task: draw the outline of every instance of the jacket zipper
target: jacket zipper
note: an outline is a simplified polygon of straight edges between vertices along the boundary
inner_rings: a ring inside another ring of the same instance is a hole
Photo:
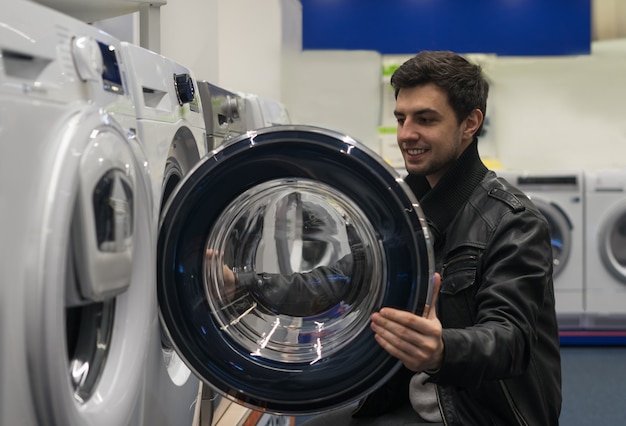
[[[503,381],[498,381],[501,387],[505,396],[509,407],[513,413],[517,421],[517,425],[528,426],[528,424],[525,420],[522,415],[516,407],[510,394],[506,386]]]
[[[446,420],[445,414],[441,403],[439,393],[439,389],[437,384],[435,384],[435,396],[436,394],[438,408],[441,415],[442,419],[444,425],[447,426],[448,424]]]

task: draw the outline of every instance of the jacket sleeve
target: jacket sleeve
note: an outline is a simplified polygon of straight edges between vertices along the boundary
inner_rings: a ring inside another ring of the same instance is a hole
[[[343,300],[350,288],[353,266],[352,255],[347,255],[330,267],[318,267],[309,272],[287,275],[264,273],[240,273],[237,277],[237,288],[246,292],[262,306],[276,314],[281,314],[299,317],[313,316],[329,310]]]
[[[440,294],[438,310],[444,313],[443,326],[444,360],[439,372],[431,377],[432,381],[445,385],[478,386],[484,381],[509,378],[523,373],[529,364],[533,346],[536,342],[538,318],[546,303],[554,305],[552,277],[552,255],[548,224],[536,210],[527,208],[522,211],[506,211],[489,231],[490,235],[484,248],[478,257],[475,281],[468,287],[452,281],[450,294]],[[468,319],[460,319],[460,323],[454,324],[455,312],[446,311],[446,303],[451,301],[468,305]],[[442,291],[448,279],[443,271]],[[453,322],[453,327],[447,327],[445,322]],[[462,289],[455,293],[455,288]]]

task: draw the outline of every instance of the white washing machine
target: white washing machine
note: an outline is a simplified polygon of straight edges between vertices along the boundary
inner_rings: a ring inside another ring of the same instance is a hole
[[[203,113],[207,134],[208,149],[211,150],[217,147],[229,139],[244,134],[249,128],[249,124],[246,117],[246,104],[239,94],[235,93],[204,80],[198,83],[200,96],[204,107]]]
[[[583,322],[584,307],[584,173],[578,170],[568,171],[534,172],[506,170],[502,170],[497,173],[526,193],[544,215],[550,225],[554,267],[553,274],[557,315],[560,328],[577,327]]]
[[[279,101],[251,93],[237,92],[245,105],[245,125],[248,130],[252,130],[279,125],[284,125],[291,124],[290,116],[287,107]]]
[[[122,42],[122,54],[130,68],[130,76],[131,93],[136,107],[138,136],[143,143],[148,158],[157,210],[161,209],[174,187],[198,162],[207,153],[207,135],[202,106],[197,83],[192,71],[168,58],[134,44]]]
[[[2,208],[0,212],[1,243],[0,320],[0,425],[123,425],[140,423],[146,354],[153,301],[145,297],[153,276],[154,243],[150,227],[151,195],[141,145],[118,120],[130,110],[122,63],[117,62],[120,43],[96,29],[36,3],[18,0],[0,3],[0,137],[4,151],[0,173]]]
[[[291,124],[289,113],[285,105],[275,100],[254,94],[241,92],[233,92],[204,80],[199,82],[199,89],[204,108],[204,115],[209,149],[213,149],[229,139],[243,134],[249,131],[274,126]]]
[[[594,328],[617,328],[626,329],[626,169],[586,172],[586,249],[585,253],[586,273],[586,302],[587,326]]]
[[[131,92],[136,108],[138,136],[146,153],[152,182],[152,195],[155,201],[153,215],[153,230],[156,236],[162,208],[175,187],[206,153],[206,135],[202,108],[195,79],[191,71],[167,58],[141,47],[124,42],[122,46],[122,56],[129,67]],[[157,308],[151,312],[150,345],[146,367],[145,406],[143,422],[150,425],[191,425],[194,417],[200,382],[182,362],[161,331]],[[211,404],[204,404],[202,414],[205,419],[211,415]],[[146,296],[156,301],[156,287],[154,284]],[[156,274],[156,264],[151,269]]]

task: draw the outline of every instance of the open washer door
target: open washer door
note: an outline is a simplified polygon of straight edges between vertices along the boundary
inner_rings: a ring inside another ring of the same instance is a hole
[[[176,350],[192,371],[224,396],[250,407],[278,414],[316,413],[346,405],[372,392],[402,365],[376,343],[369,325],[371,314],[385,305],[422,314],[432,298],[433,256],[428,229],[417,201],[397,173],[367,148],[347,136],[324,129],[301,126],[277,126],[234,138],[211,153],[181,182],[165,208],[158,241],[158,295],[161,319]]]

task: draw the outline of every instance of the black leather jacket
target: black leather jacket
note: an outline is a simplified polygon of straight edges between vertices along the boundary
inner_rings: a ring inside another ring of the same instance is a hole
[[[442,367],[429,378],[437,387],[439,405],[446,425],[557,425],[561,406],[561,374],[559,345],[552,276],[552,256],[548,224],[538,210],[524,194],[485,168],[479,159],[475,141],[432,191],[424,178],[409,176],[406,180],[416,194],[429,221],[435,238],[436,270],[443,276],[436,312],[442,324],[445,352]],[[358,415],[379,414],[381,409],[402,403],[405,397],[396,388],[406,386],[410,372],[404,368],[394,378],[396,392],[384,386],[368,398]]]
[[[490,172],[476,189],[460,213],[447,229],[444,243],[440,246],[437,268],[443,276],[437,313],[444,327],[443,336],[445,351],[444,362],[439,372],[430,378],[437,384],[440,403],[446,424],[551,425],[557,425],[561,405],[560,360],[552,278],[550,237],[547,223],[527,198]]]

